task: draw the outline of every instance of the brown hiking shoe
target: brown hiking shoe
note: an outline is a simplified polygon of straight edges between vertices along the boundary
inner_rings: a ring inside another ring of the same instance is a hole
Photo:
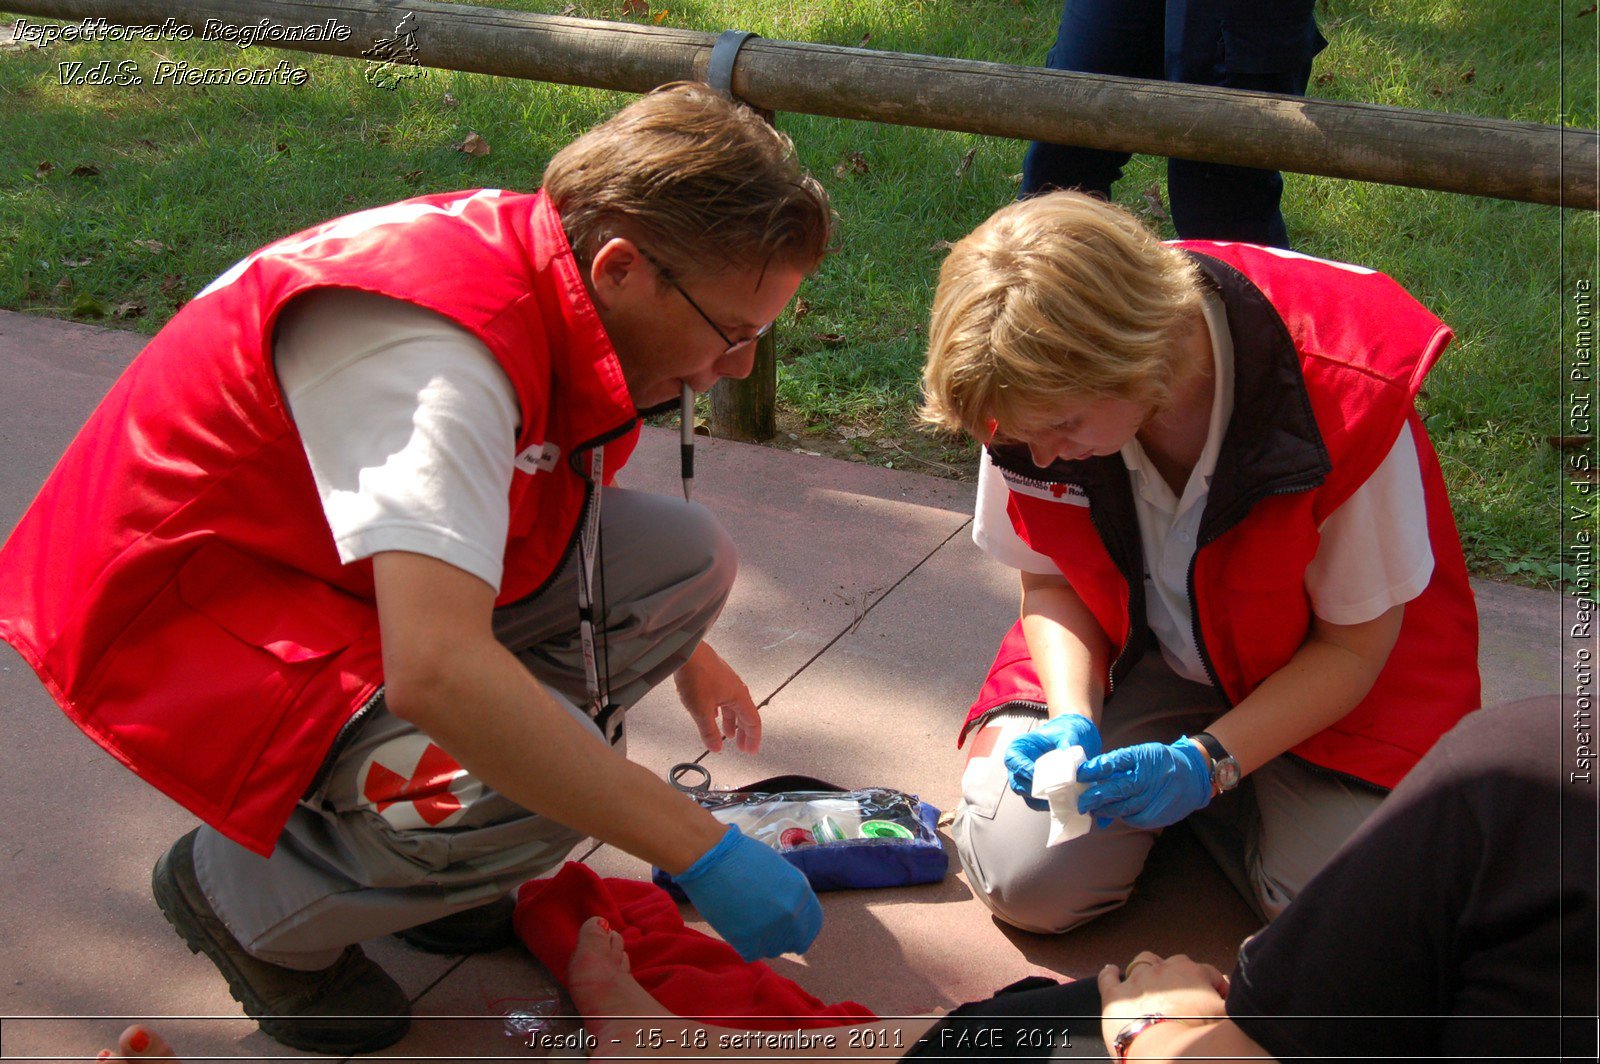
[[[396,933],[396,937],[415,948],[432,953],[450,955],[481,953],[512,945],[516,940],[513,924],[514,901],[508,894],[493,902],[461,911]]]
[[[180,838],[154,865],[152,887],[157,906],[193,952],[205,952],[225,977],[231,993],[261,1030],[284,1045],[308,1052],[341,1055],[375,1051],[397,1042],[409,1029],[409,1002],[401,988],[357,946],[351,945],[332,966],[318,971],[297,970],[262,961],[246,952],[211,908],[196,879],[193,862],[194,830]]]

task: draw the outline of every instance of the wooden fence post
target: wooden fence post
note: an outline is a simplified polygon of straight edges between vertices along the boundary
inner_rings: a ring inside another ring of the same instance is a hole
[[[776,356],[777,330],[776,326],[758,341],[752,372],[745,379],[725,378],[712,387],[710,424],[713,436],[743,441],[760,442],[775,436]],[[746,42],[757,35],[747,31],[728,30],[718,37],[707,63],[706,81],[714,89],[738,101],[732,85],[734,69],[740,50]],[[772,112],[757,109],[770,124],[776,118]]]

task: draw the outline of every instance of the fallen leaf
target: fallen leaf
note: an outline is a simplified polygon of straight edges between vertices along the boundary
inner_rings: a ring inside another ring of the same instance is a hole
[[[1460,80],[1464,83],[1471,83],[1475,78],[1475,68],[1469,68],[1460,75]]]
[[[288,144],[284,142],[279,142],[275,144],[275,151],[279,153],[289,153],[290,149]]]
[[[1594,435],[1559,435],[1546,437],[1548,443],[1559,450],[1566,451],[1577,450],[1594,445],[1595,439]]]
[[[180,288],[183,280],[181,275],[174,274],[165,276],[160,284],[159,289],[163,294],[170,294]]]
[[[57,291],[64,292],[69,291],[73,286],[73,280],[68,276],[62,276],[54,286]]]
[[[424,171],[420,168],[402,173],[402,180],[408,183],[416,183],[423,175]]]
[[[955,245],[952,241],[946,240],[937,240],[929,246],[929,250],[933,252],[946,251],[951,250]]]
[[[964,154],[956,169],[955,175],[957,179],[963,178],[970,169],[976,156],[977,148],[973,147],[968,149]]]
[[[668,9],[663,9],[655,14],[652,19],[653,23],[660,26],[670,13]]]
[[[845,342],[845,338],[842,334],[834,333],[823,333],[816,335],[815,339],[825,347],[837,347],[841,345]]]
[[[574,15],[578,10],[577,6],[573,4],[569,4],[560,11],[560,16],[566,17]]]
[[[81,164],[76,166],[69,172],[72,177],[91,177],[100,175],[100,170],[95,166],[91,164]]]
[[[812,306],[807,299],[802,297],[796,300],[793,306],[792,315],[792,321],[796,323],[802,320],[812,312]]]
[[[868,31],[861,39],[858,45],[861,48],[865,48],[873,38],[873,34]]]
[[[50,160],[44,160],[39,163],[35,170],[35,177],[42,177],[55,169],[55,165]]]
[[[441,101],[442,106],[449,108],[455,108],[459,106],[459,100],[447,91],[442,94]]]
[[[840,161],[834,168],[835,176],[842,177],[853,174],[858,175],[864,175],[870,172],[870,167],[863,153],[859,151],[849,151],[842,154]]]
[[[133,244],[155,254],[159,254],[164,253],[170,249],[167,245],[155,240],[134,240]]]
[[[73,269],[91,264],[93,259],[88,257],[76,259],[63,259],[62,264],[65,268]]]
[[[1589,7],[1577,13],[1576,17],[1585,17],[1595,13],[1597,9],[1600,9],[1600,4],[1591,4]]]
[[[129,319],[141,316],[145,313],[146,305],[143,300],[134,300],[120,303],[113,309],[112,316],[119,319]]]
[[[1331,84],[1336,80],[1334,73],[1324,72],[1316,76],[1314,80],[1317,85],[1326,85]]]
[[[70,310],[71,316],[80,317],[103,317],[106,313],[106,306],[91,294],[86,292],[78,295]]]
[[[479,157],[490,154],[491,148],[487,141],[475,132],[470,132],[460,144],[454,146],[456,151]]]
[[[840,429],[838,433],[841,440],[852,440],[869,435],[869,431],[852,426]]]
[[[649,14],[649,5],[648,0],[624,0],[621,11],[624,16],[645,15]]]
[[[1153,183],[1143,191],[1142,197],[1146,205],[1146,210],[1151,216],[1160,220],[1167,220],[1168,214],[1161,199],[1161,190],[1158,183]]]

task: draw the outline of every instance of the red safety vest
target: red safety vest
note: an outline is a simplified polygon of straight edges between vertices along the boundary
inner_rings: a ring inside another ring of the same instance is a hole
[[[72,720],[116,758],[230,838],[265,855],[344,726],[376,698],[383,676],[371,563],[340,564],[301,442],[274,377],[271,343],[276,316],[297,295],[322,286],[360,289],[426,307],[456,321],[485,342],[514,385],[521,415],[503,579],[497,605],[532,596],[553,577],[573,544],[591,486],[585,474],[590,450],[605,443],[607,471],[622,466],[637,439],[637,418],[616,357],[587,293],[558,217],[545,196],[482,190],[422,197],[343,217],[275,242],[238,263],[186,305],[130,365],[75,439],[0,553],[0,636],[21,652]]]
[[[1375,272],[1273,249],[1233,243],[1184,242],[1223,301],[1235,348],[1235,405],[1207,500],[1190,573],[1192,619],[1202,659],[1228,704],[1236,704],[1293,657],[1308,635],[1313,616],[1303,577],[1318,548],[1320,524],[1374,473],[1405,423],[1413,430],[1424,487],[1434,568],[1428,588],[1406,606],[1401,635],[1371,691],[1345,718],[1292,748],[1304,760],[1390,789],[1447,729],[1481,703],[1476,610],[1437,458],[1414,407],[1414,394],[1452,336],[1448,328],[1392,280]],[[1010,518],[1024,542],[1056,563],[1098,621],[1114,649],[1110,692],[1153,641],[1145,619],[1142,549],[1129,477],[1119,454],[1034,468],[1025,448],[995,447],[990,456],[1007,474]],[[1010,703],[1045,704],[1019,623],[1009,632],[960,734],[962,740],[984,717]]]

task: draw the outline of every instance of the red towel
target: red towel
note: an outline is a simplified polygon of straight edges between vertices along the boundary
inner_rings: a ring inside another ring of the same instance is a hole
[[[520,889],[513,922],[519,937],[564,986],[580,925],[593,916],[604,917],[623,937],[635,979],[663,1006],[676,1015],[729,1027],[728,1017],[770,1017],[743,1021],[736,1026],[765,1030],[827,1027],[872,1021],[876,1014],[854,1002],[828,1005],[760,962],[744,962],[728,944],[685,926],[674,900],[662,889],[648,882],[601,878],[584,865],[569,861],[554,878],[526,882]]]

